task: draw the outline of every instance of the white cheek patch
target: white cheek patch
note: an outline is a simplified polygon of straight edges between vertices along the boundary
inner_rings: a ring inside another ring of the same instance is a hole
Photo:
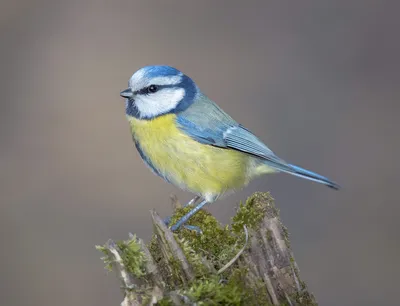
[[[146,95],[138,95],[135,100],[135,103],[139,111],[140,117],[143,118],[143,117],[150,118],[166,113],[176,108],[179,103],[185,95],[185,90],[182,88],[165,88],[157,92]]]

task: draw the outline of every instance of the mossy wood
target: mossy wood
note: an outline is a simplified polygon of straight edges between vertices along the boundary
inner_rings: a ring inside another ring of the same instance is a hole
[[[182,229],[175,233],[170,231],[155,211],[151,211],[151,216],[154,227],[154,233],[151,241],[146,245],[142,240],[131,234],[128,240],[115,243],[110,240],[103,246],[96,247],[105,254],[103,259],[108,269],[114,269],[120,277],[125,297],[121,305],[125,306],[142,305],[317,305],[313,296],[307,289],[305,283],[300,280],[299,271],[289,244],[288,233],[279,218],[279,214],[269,193],[254,193],[245,204],[241,204],[230,226],[221,226],[217,220],[206,211],[202,210],[190,219],[190,225],[197,225],[203,231],[201,235],[193,231]],[[171,221],[173,223],[189,211],[191,207],[181,208],[175,199],[175,213]]]

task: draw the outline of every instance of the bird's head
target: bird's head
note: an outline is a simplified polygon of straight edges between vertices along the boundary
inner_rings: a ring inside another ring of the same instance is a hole
[[[175,68],[168,66],[147,66],[140,69],[133,74],[128,83],[128,88],[119,94],[126,99],[126,115],[142,119],[152,119],[159,116],[170,113],[176,113],[184,110],[190,106],[198,93],[198,89],[194,81]]]

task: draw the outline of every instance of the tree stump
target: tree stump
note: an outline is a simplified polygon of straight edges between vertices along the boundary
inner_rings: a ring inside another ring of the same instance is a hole
[[[128,240],[114,243],[111,239],[103,246],[96,247],[104,253],[103,260],[109,270],[114,269],[121,279],[124,295],[123,306],[144,305],[317,305],[315,298],[307,289],[306,284],[300,280],[299,271],[289,244],[288,232],[279,219],[279,213],[269,193],[255,193],[244,204],[240,204],[230,226],[222,226],[211,214],[202,209],[188,222],[202,229],[202,234],[183,228],[173,234],[154,210],[150,211],[155,233],[148,245],[131,233]],[[182,208],[177,204],[171,221],[172,225],[192,207]]]

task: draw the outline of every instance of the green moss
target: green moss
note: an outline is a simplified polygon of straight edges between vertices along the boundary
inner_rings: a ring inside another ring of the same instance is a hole
[[[305,289],[303,292],[295,294],[295,295],[291,297],[300,305],[309,306],[316,306],[318,305],[315,300],[314,296],[307,291]]]
[[[164,297],[155,304],[157,306],[173,306],[174,304],[169,297]]]
[[[181,269],[181,265],[177,258],[171,257],[168,258],[169,267],[173,268],[172,269],[169,274],[169,282],[170,284],[172,280],[172,283],[179,286],[180,285],[185,283],[183,276],[182,270]]]
[[[119,253],[121,257],[123,265],[124,265],[128,272],[137,277],[141,277],[145,275],[144,266],[145,260],[145,256],[141,249],[140,245],[137,240],[135,234],[130,240],[124,241],[118,241],[115,246],[119,249]],[[114,262],[115,258],[111,253],[107,244],[102,246],[97,245],[96,249],[102,252],[105,256],[101,258],[105,264],[105,268],[110,271],[112,270],[112,266]]]
[[[272,209],[273,213],[277,213],[271,197],[268,193],[256,193],[247,200],[245,204],[241,204],[237,214],[232,221],[232,226],[223,226],[210,214],[203,209],[190,219],[189,224],[199,227],[204,234],[200,235],[196,232],[182,228],[175,235],[189,262],[194,268],[196,275],[196,279],[187,289],[182,289],[181,294],[186,296],[198,305],[269,305],[269,298],[261,279],[258,286],[251,288],[245,278],[247,270],[239,267],[236,263],[220,276],[211,276],[209,271],[202,262],[202,257],[214,265],[215,270],[219,270],[238,253],[245,243],[243,225],[245,225],[250,229],[257,229],[267,209]],[[193,208],[191,207],[177,209],[171,220],[172,225]]]
[[[229,282],[226,284],[221,283],[219,277],[212,277],[205,280],[195,281],[192,285],[188,290],[183,291],[183,295],[187,296],[192,303],[197,303],[197,305],[245,305],[245,300],[247,296],[246,292],[239,286],[234,282]]]
[[[268,295],[261,280],[256,287],[250,288],[246,280],[247,270],[242,268],[237,268],[232,270],[232,272],[224,282],[220,277],[214,276],[204,280],[194,282],[189,289],[182,291],[182,295],[186,296],[190,301],[192,303],[196,303],[196,305],[220,305],[261,306],[271,306]]]
[[[156,235],[153,235],[150,241],[147,246],[152,256],[154,261],[157,263],[162,259],[162,255],[157,239]]]
[[[120,250],[120,254],[124,265],[128,272],[137,277],[141,277],[145,275],[144,265],[145,261],[145,256],[141,249],[140,245],[137,240],[135,235],[130,240],[126,241],[117,241],[117,245]]]
[[[210,270],[204,264],[204,262],[202,258],[202,253],[194,250],[189,241],[188,241],[183,238],[182,238],[178,240],[178,241],[183,251],[185,256],[187,259],[189,263],[193,268],[195,273],[196,278],[202,278],[206,277],[210,274]]]
[[[281,223],[283,231],[283,232],[285,243],[288,248],[290,248],[289,232],[288,231],[287,227],[282,224]]]
[[[181,279],[181,271],[179,267],[179,263],[171,256],[168,257],[168,262],[166,262],[166,257],[164,257],[161,249],[156,235],[154,235],[148,245],[148,248],[153,259],[155,263],[156,263],[161,274],[166,283],[165,284],[168,288],[172,288],[177,285],[182,285],[183,283]],[[171,270],[172,267],[172,272]]]
[[[220,269],[234,257],[244,245],[245,241],[243,226],[246,225],[250,234],[259,227],[265,214],[269,216],[278,216],[279,212],[274,206],[274,202],[269,193],[255,193],[243,204],[241,203],[237,213],[232,219],[232,226],[223,226],[207,211],[201,210],[189,220],[188,224],[199,227],[203,232],[201,236],[197,232],[182,228],[174,234],[176,239],[195,274],[195,278],[190,284],[183,277],[180,261],[171,256],[164,256],[163,251],[168,254],[168,250],[162,250],[159,241],[165,238],[154,235],[148,245],[149,250],[157,267],[162,276],[166,296],[156,304],[162,306],[174,305],[167,292],[172,290],[187,298],[197,305],[250,305],[270,306],[269,297],[262,279],[249,279],[248,271],[236,262],[220,275],[215,272]],[[146,278],[143,268],[144,256],[135,238],[125,242],[118,242],[117,246],[121,251],[122,260],[128,271],[138,277]],[[302,305],[315,305],[312,295],[306,292],[290,298]],[[183,216],[190,211],[193,207],[177,208],[171,220],[171,224],[175,223]],[[105,255],[103,259],[107,268],[111,268],[112,263],[106,247],[98,247]],[[285,241],[289,247],[288,231],[284,227]],[[269,229],[266,233],[268,242],[272,240],[272,233]],[[203,263],[210,263],[211,267]]]
[[[201,210],[189,220],[189,224],[199,227],[202,231],[202,236],[195,231],[182,228],[175,233],[175,237],[189,262],[192,266],[195,272],[196,279],[205,279],[210,273],[210,267],[206,267],[203,262],[206,260],[212,264],[212,269],[219,270],[235,256],[243,246],[245,239],[243,225],[246,225],[249,229],[256,228],[261,221],[267,208],[274,209],[273,200],[269,193],[256,193],[248,199],[245,204],[241,204],[237,214],[232,221],[232,226],[223,226],[209,213],[205,210]],[[154,235],[148,246],[151,253],[156,263],[160,263],[163,257],[159,248],[157,239]],[[184,208],[177,208],[171,220],[171,224],[175,223],[194,207],[186,207]],[[176,284],[176,279],[175,275],[180,275],[181,271],[167,271],[163,269],[164,264],[160,264],[162,275],[172,281]],[[225,277],[235,270],[236,266],[235,263],[231,268],[224,272],[223,276]]]
[[[112,267],[113,261],[112,256],[109,251],[107,247],[105,246],[96,245],[95,248],[103,253],[105,255],[100,259],[104,262],[105,266],[105,270],[106,269],[111,272],[112,271]]]
[[[211,262],[216,270],[217,270],[224,266],[237,253],[241,246],[238,242],[242,238],[233,233],[229,228],[229,226],[221,226],[219,222],[211,214],[204,210],[201,210],[188,221],[190,225],[198,226],[203,231],[202,235],[200,235],[195,231],[182,228],[175,234],[178,241],[184,241],[187,243],[183,248],[185,253],[189,253],[188,260],[193,260],[197,261],[201,260],[201,256],[205,258]],[[191,207],[187,207],[183,208],[178,208],[171,220],[172,224],[178,221],[183,216],[193,208]],[[193,257],[193,254],[198,254],[198,257]]]
[[[232,219],[232,228],[234,232],[238,233],[242,231],[245,224],[249,229],[257,229],[259,226],[267,209],[273,210],[277,214],[278,212],[273,204],[273,200],[269,193],[265,193],[257,192],[247,199],[246,204],[240,204],[238,211]]]

